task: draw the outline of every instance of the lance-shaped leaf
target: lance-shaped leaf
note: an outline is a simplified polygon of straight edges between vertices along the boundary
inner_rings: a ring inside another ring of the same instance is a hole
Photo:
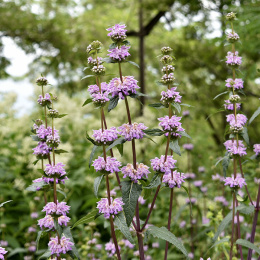
[[[142,191],[142,186],[138,184],[131,181],[123,181],[122,183],[121,181],[122,193],[122,199],[124,203],[124,205],[123,206],[126,218],[126,222],[128,226],[129,226],[132,221],[135,214],[136,205],[139,197]]]
[[[161,179],[160,174],[156,173],[153,177],[151,181],[148,186],[142,187],[145,189],[150,189],[158,187],[161,183]]]
[[[8,200],[10,201],[6,201],[0,204],[0,207],[3,207],[3,205],[12,201],[14,200]]]
[[[148,229],[150,234],[153,235],[153,236],[164,240],[167,241],[172,244],[178,249],[187,257],[188,257],[188,253],[181,241],[173,234],[164,227],[159,228],[159,227],[154,226],[150,226]]]
[[[129,228],[126,223],[126,219],[123,213],[123,212],[120,213],[114,216],[114,223],[117,227],[122,233],[125,237],[130,243],[135,244],[135,243],[129,230]]]
[[[221,96],[222,95],[229,93],[229,91],[224,91],[226,92],[223,92],[214,97],[213,100],[214,100]]]
[[[80,260],[80,257],[78,252],[75,246],[75,245],[73,237],[71,233],[70,226],[68,226],[64,228],[63,231],[63,236],[64,234],[67,239],[68,237],[73,244],[74,242],[74,245],[71,246],[72,250],[71,250],[73,254],[73,255],[72,255],[71,253],[70,256],[74,257],[73,256],[74,255],[75,256],[73,259],[75,259],[75,258],[76,257],[76,258]]]
[[[126,140],[122,137],[121,137],[117,139],[106,149],[106,153],[107,152],[114,147],[120,144],[122,144],[126,142]]]
[[[222,238],[222,239],[215,242],[207,251],[207,252],[214,247],[215,247],[223,243],[225,243],[229,241],[229,238]]]
[[[253,250],[258,253],[259,256],[260,254],[260,250],[257,246],[250,242],[246,240],[242,239],[238,239],[236,242],[236,244],[247,247],[248,248]]]
[[[119,99],[119,97],[117,96],[113,97],[110,99],[110,101],[108,107],[108,112],[109,112],[117,106]]]
[[[60,237],[61,237],[62,231],[62,227],[58,224],[58,220],[56,218],[52,218],[54,219],[54,226],[56,231],[58,232],[59,236]]]
[[[38,141],[42,140],[36,135],[31,135],[31,137],[33,140],[34,141],[40,142]]]
[[[90,167],[95,153],[98,148],[98,146],[94,145],[91,153],[89,159],[89,169]]]
[[[88,75],[84,76],[81,80],[92,77],[94,77],[94,75]]]
[[[44,231],[45,230],[38,231],[37,237],[36,240],[36,251],[38,251],[39,247],[39,242],[41,238],[47,235],[49,231],[52,231],[52,229],[51,229]]]
[[[96,144],[94,140],[94,139],[91,138],[87,132],[86,131],[86,136],[87,140],[89,140],[92,144],[96,145]]]
[[[61,114],[56,117],[57,118],[62,118],[68,115],[69,114]]]
[[[156,108],[161,108],[166,107],[161,103],[152,103],[154,104],[149,104],[148,106]]]
[[[172,103],[171,105],[176,109],[179,114],[181,112],[181,108],[180,104],[176,103]]]
[[[254,119],[260,114],[260,106],[254,113],[250,119],[248,123],[249,124],[251,124]]]
[[[103,175],[96,177],[94,181],[94,194],[97,198],[98,196],[98,190],[103,177],[105,176]]]
[[[170,142],[169,146],[171,150],[180,156],[181,156],[181,154],[180,147],[178,143],[178,139],[174,139],[176,140]]]
[[[87,99],[83,104],[82,107],[92,102],[92,98]]]
[[[28,187],[26,189],[27,191],[31,191],[35,192],[39,190],[45,186],[50,186],[43,181],[39,182],[37,182],[32,184]]]
[[[71,229],[72,229],[81,224],[86,224],[90,222],[94,221],[96,214],[97,216],[98,210],[94,210],[92,211],[85,216],[80,219],[73,225]]]
[[[164,134],[164,132],[160,129],[146,129],[148,130],[143,130],[144,133],[151,136],[160,136]]]
[[[42,259],[46,259],[49,258],[52,254],[50,250],[48,249],[45,253],[38,258],[38,260]]]
[[[224,156],[222,161],[223,171],[224,177],[226,177],[226,175],[228,168],[230,160],[230,159],[229,155],[225,155],[227,156]]]
[[[132,61],[125,61],[137,67],[138,68],[140,68],[138,64]]]
[[[54,150],[55,154],[69,153],[68,152],[68,151],[61,149],[56,149]]]
[[[241,135],[247,144],[248,146],[249,144],[249,140],[248,131],[246,127],[244,127],[241,133]]]
[[[193,139],[184,131],[179,131],[178,133],[182,135],[183,136],[188,137],[186,138]]]

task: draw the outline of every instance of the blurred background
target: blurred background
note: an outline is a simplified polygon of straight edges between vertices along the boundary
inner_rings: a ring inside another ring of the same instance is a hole
[[[60,130],[62,143],[61,148],[70,152],[59,156],[59,160],[66,163],[70,180],[66,185],[67,201],[71,206],[72,223],[88,213],[96,204],[97,199],[93,196],[93,183],[96,176],[92,168],[88,167],[92,145],[85,139],[85,131],[91,134],[93,129],[98,129],[100,124],[96,110],[90,105],[82,107],[83,102],[88,98],[87,87],[95,82],[91,79],[80,79],[90,72],[82,70],[87,66],[86,47],[94,40],[100,40],[104,46],[101,56],[106,57],[111,40],[107,35],[106,29],[117,23],[125,23],[128,30],[128,39],[131,43],[131,60],[139,64],[140,70],[128,63],[123,64],[123,75],[134,75],[141,87],[141,92],[149,95],[142,100],[143,106],[136,100],[130,99],[131,110],[136,122],[142,122],[149,127],[153,128],[157,126],[157,117],[165,115],[165,110],[148,107],[149,103],[159,102],[160,92],[165,89],[155,83],[161,76],[159,60],[160,50],[162,46],[170,46],[173,50],[175,58],[175,75],[183,103],[190,104],[190,116],[183,119],[183,126],[192,138],[194,148],[189,159],[192,171],[208,190],[207,195],[195,187],[192,195],[200,201],[195,207],[196,230],[201,232],[201,242],[194,242],[196,260],[207,249],[206,242],[211,237],[207,234],[215,228],[203,225],[201,217],[206,216],[208,207],[213,206],[212,211],[218,212],[223,206],[214,203],[214,196],[228,194],[228,190],[224,190],[221,183],[212,183],[212,174],[221,173],[221,165],[214,166],[218,157],[224,155],[225,114],[223,105],[224,95],[214,100],[215,96],[226,90],[225,81],[230,75],[224,61],[227,52],[231,46],[225,46],[225,34],[228,30],[224,15],[231,11],[236,12],[238,20],[234,22],[235,31],[240,35],[241,44],[237,44],[237,49],[243,58],[240,77],[244,80],[245,103],[241,105],[243,111],[249,118],[259,106],[260,74],[256,71],[259,67],[260,33],[260,2],[256,0],[221,0],[217,1],[203,0],[197,1],[175,0],[11,0],[1,0],[0,5],[0,172],[0,203],[9,200],[14,200],[0,208],[0,240],[8,241],[9,259],[22,259],[26,254],[36,260],[34,251],[29,249],[36,237],[36,220],[30,217],[31,213],[38,212],[40,217],[43,204],[42,194],[25,191],[34,179],[41,177],[32,163],[35,159],[31,151],[37,144],[29,137],[33,119],[41,118],[42,112],[36,101],[41,89],[34,83],[41,74],[47,77],[51,85],[48,90],[59,97],[56,107],[60,113],[67,113],[67,117],[57,120],[56,128]],[[189,219],[189,207],[185,207],[185,192],[176,190],[175,225],[175,235],[182,238],[190,252]],[[102,243],[109,241],[108,230],[103,228],[104,219],[96,221],[97,227],[79,226],[75,232],[76,240],[84,260],[89,249],[84,246],[89,238],[91,231],[100,231]],[[154,138],[157,145],[147,139],[138,142],[138,161],[148,164],[150,159],[161,155],[165,147],[161,138]],[[151,219],[152,224],[166,225],[167,221],[169,192],[164,189],[157,202],[158,206]],[[127,121],[123,103],[119,103],[118,107],[106,115],[109,127],[121,125]],[[256,119],[249,128],[250,144],[259,143],[259,119]],[[184,151],[181,157],[177,156],[179,171],[188,172],[187,155]],[[257,175],[254,164],[250,162],[246,166],[246,172],[252,182]],[[163,254],[164,243],[160,241],[159,249],[149,252],[153,259],[160,258]],[[126,145],[123,158],[115,154],[124,164],[131,160],[130,146]],[[108,74],[118,75],[114,64],[106,64]],[[172,247],[168,259],[183,259]],[[152,200],[149,196],[141,214],[141,218],[147,215],[147,206]],[[187,235],[179,225],[181,221],[186,221]],[[46,238],[40,244],[40,254],[46,246]],[[182,138],[180,146],[189,141]],[[136,259],[129,253],[126,259]],[[103,80],[109,81],[113,76],[107,76]],[[229,211],[228,207],[223,210],[223,215]],[[100,188],[100,195],[105,196],[104,192]],[[59,199],[64,199],[61,193]]]

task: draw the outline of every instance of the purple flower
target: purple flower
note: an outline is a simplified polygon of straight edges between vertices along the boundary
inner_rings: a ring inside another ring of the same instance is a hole
[[[38,217],[38,213],[36,212],[32,212],[31,215],[32,220],[33,219],[37,219]]]
[[[0,259],[4,260],[4,253],[5,255],[8,251],[7,252],[4,248],[0,247]]]
[[[110,37],[111,37],[112,40],[116,42],[125,40],[126,38],[126,34],[125,34],[127,30],[125,29],[126,27],[126,25],[122,24],[123,25],[117,24],[116,24],[112,27],[106,30],[110,32],[106,35]]]
[[[33,154],[36,155],[37,158],[41,159],[45,159],[49,156],[48,155],[52,149],[53,148],[51,148],[44,142],[38,142],[38,144],[35,148],[31,149],[34,151]]]
[[[198,166],[198,172],[202,173],[205,172],[205,167],[204,166],[200,166],[199,168]]]
[[[126,77],[122,77],[123,81],[122,83],[120,78],[113,78],[109,83],[109,91],[112,95],[112,97],[119,96],[120,99],[125,99],[125,96],[128,96],[132,94],[136,94],[137,93],[136,90],[140,88],[137,84],[137,80],[135,80],[133,76],[124,76]]]
[[[226,110],[232,110],[233,112],[234,106],[229,100],[225,100],[225,102],[224,106]],[[240,103],[236,103],[236,108],[238,111],[241,107],[241,104]]]
[[[165,162],[165,156],[163,155],[162,154],[160,158],[156,157],[155,159],[151,159],[151,165],[154,171],[162,173],[169,173],[172,169],[176,168],[175,163],[178,161],[173,159],[173,156],[167,156],[167,160]]]
[[[205,225],[209,224],[210,222],[210,221],[207,217],[203,217],[202,220],[202,224]]]
[[[42,124],[36,131],[36,133],[39,139],[41,139],[41,141],[46,141],[46,140],[49,135],[52,135],[52,128],[50,127],[45,128],[44,124],[43,126]],[[54,129],[54,135],[55,137],[59,137],[58,132],[58,130]]]
[[[159,248],[159,243],[158,242],[154,242],[153,244],[152,242],[152,248]]]
[[[28,251],[31,252],[36,252],[36,242],[32,241],[28,248]]]
[[[136,123],[130,124],[128,123],[118,127],[119,131],[117,132],[126,139],[124,140],[130,141],[133,139],[142,139],[145,134],[144,134],[143,130],[147,129],[149,127],[147,127],[142,123],[138,123],[134,122]]]
[[[247,154],[246,152],[246,148],[243,143],[243,141],[239,140],[237,144],[237,141],[229,140],[227,140],[224,144],[226,148],[227,151],[232,155],[236,155],[243,156]]]
[[[233,188],[238,188],[238,187],[242,188],[243,186],[247,185],[244,178],[243,178],[238,175],[237,176],[235,179],[233,174],[232,177],[226,177],[224,180],[225,184],[224,184],[225,186],[228,185],[232,188],[235,187]]]
[[[28,233],[35,233],[36,231],[37,230],[33,227],[29,227],[28,229]]]
[[[161,126],[163,130],[167,132],[165,135],[168,136],[168,132],[170,132],[173,136],[177,136],[181,137],[181,136],[178,132],[182,131],[186,131],[181,127],[182,123],[178,122],[181,120],[181,117],[178,117],[174,115],[170,119],[169,116],[165,116],[157,119],[160,121],[159,126]]]
[[[167,73],[173,72],[175,69],[173,66],[174,65],[167,65],[162,68],[162,72]]]
[[[202,180],[197,180],[199,181],[194,181],[193,185],[194,183],[194,186],[199,187],[201,187],[203,182]]]
[[[132,249],[136,246],[135,245],[130,243],[128,240],[122,239],[122,241],[124,244],[124,246],[129,248]]]
[[[117,61],[125,60],[126,58],[126,57],[130,56],[130,53],[128,51],[130,48],[130,46],[126,46],[124,45],[119,48],[118,45],[116,48],[110,49],[109,48],[108,52],[111,52],[107,55],[114,60]]]
[[[122,164],[113,157],[107,156],[106,160],[105,162],[104,158],[99,156],[98,159],[94,160],[93,165],[96,172],[101,171],[105,171],[107,173],[112,173],[121,171],[119,169],[119,168],[121,165]]]
[[[260,154],[260,144],[254,144],[254,147],[253,145],[254,150],[253,150],[257,156]]]
[[[116,249],[114,243],[110,241],[111,242],[106,243],[105,245],[105,249],[107,252],[108,257],[113,257],[116,252]],[[119,250],[121,249],[119,245]]]
[[[196,177],[197,176],[193,173],[185,173],[185,176],[187,180],[191,179],[195,179]]]
[[[184,173],[177,172],[177,170],[176,170],[171,173],[167,173],[163,175],[163,179],[162,182],[167,183],[165,184],[169,186],[169,188],[172,188],[176,186],[179,188],[181,187],[182,183],[186,182],[183,180],[186,178],[184,174]]]
[[[95,238],[92,239],[87,242],[88,245],[96,244],[97,243],[97,239]]]
[[[92,100],[94,104],[94,105],[99,106],[103,106],[107,103],[106,102],[110,101],[109,97],[108,96],[108,92],[103,92],[105,93],[101,93],[93,94],[92,97],[93,99]]]
[[[225,86],[229,88],[233,88],[234,86],[234,89],[242,89],[243,87],[243,82],[244,84],[243,80],[238,78],[234,80],[232,78],[228,78],[226,81],[226,85]]]
[[[50,176],[61,177],[67,174],[66,173],[66,172],[64,168],[65,165],[59,162],[59,163],[55,164],[57,165],[46,164],[46,166],[45,171],[44,169],[46,175]]]
[[[139,196],[138,201],[141,205],[144,205],[146,201],[147,200],[143,200],[145,199],[141,196]]]
[[[241,65],[242,61],[242,57],[238,56],[238,52],[236,51],[235,53],[231,52],[228,52],[226,58],[226,64],[230,66],[237,66]]]
[[[239,223],[245,222],[244,221],[244,217],[240,215],[239,216]],[[234,224],[237,224],[237,216],[235,216],[234,220]]]
[[[56,134],[57,135],[52,136],[54,135],[48,135],[46,140],[46,144],[50,147],[58,148],[57,147],[59,146],[60,142],[60,137]]]
[[[40,77],[36,80],[36,84],[39,86],[44,86],[48,84],[48,79],[47,81],[46,77]]]
[[[212,180],[218,180],[223,181],[224,177],[221,176],[217,173],[216,175],[212,175]]]
[[[97,64],[100,65],[103,63],[103,59],[101,57],[97,57],[97,59],[95,58],[94,60],[91,56],[89,57],[88,58],[88,64],[92,66],[97,66]]]
[[[0,246],[7,247],[8,245],[8,241],[2,240],[0,242]]]
[[[185,144],[183,144],[183,148],[186,150],[190,151],[193,150],[194,146],[193,144],[189,143]]]
[[[183,111],[182,115],[185,116],[189,116],[190,115],[190,111],[188,110],[184,110],[186,111]]]
[[[91,95],[95,94],[100,93],[100,90],[98,85],[89,85],[88,90],[90,94]],[[104,93],[108,91],[108,84],[106,82],[102,82],[101,85],[101,93]]]
[[[51,202],[47,203],[44,207],[42,211],[45,212],[46,212],[47,215],[53,215],[51,214],[61,215],[65,215],[69,212],[70,206],[67,205],[66,202],[57,202],[57,206],[54,202]]]
[[[104,216],[107,220],[110,216],[111,215],[115,215],[122,211],[123,211],[123,209],[122,207],[124,204],[121,198],[115,198],[113,201],[113,198],[110,198],[111,200],[110,206],[109,203],[108,198],[103,198],[98,202],[97,203],[97,208],[99,209],[99,213],[105,214],[104,215]]]
[[[38,224],[42,230],[44,228],[50,229],[53,229],[54,227],[54,220],[52,216],[51,215],[47,215],[43,218],[38,220]]]
[[[63,216],[58,217],[58,223],[60,226],[65,225],[63,226],[67,226],[67,225],[70,220],[70,218],[66,216],[62,215]]]
[[[239,40],[240,38],[238,34],[234,32],[233,33],[231,32],[227,34],[227,40],[231,43],[233,43]]]
[[[175,79],[175,78],[173,73],[168,73],[170,74],[164,74],[161,79],[160,82],[164,84],[171,84]]]
[[[39,95],[39,97],[37,101],[39,105],[40,104],[42,106],[50,105],[52,103],[50,94],[48,93],[46,93],[44,97],[41,95]]]
[[[130,179],[136,183],[137,183],[137,180],[142,179],[144,177],[148,178],[148,174],[151,172],[148,169],[150,168],[142,163],[136,163],[136,168],[135,170],[132,164],[126,164],[128,165],[124,167],[123,166],[121,170],[124,175],[123,178],[129,177]]]
[[[116,140],[118,136],[117,129],[114,127],[109,128],[111,129],[104,129],[102,133],[102,129],[97,130],[93,130],[93,136],[95,140],[97,143],[110,145],[112,142]]]
[[[197,201],[197,199],[195,198],[187,198],[186,200],[186,204],[187,203],[195,204]]]
[[[241,114],[237,114],[235,118],[235,115],[234,114],[230,114],[226,116],[227,118],[227,122],[229,122],[230,126],[232,131],[237,132],[242,130],[244,125],[245,125],[247,121],[247,117],[245,115]]]
[[[161,92],[161,96],[162,96],[160,100],[164,103],[168,104],[173,102],[177,103],[181,103],[181,97],[178,92],[174,91],[178,88],[176,87],[172,87],[172,88],[167,90],[166,92],[164,91]]]
[[[56,183],[59,184],[61,184],[59,183],[65,184],[65,180],[69,179],[68,178],[67,176],[63,176],[62,178],[56,178]],[[48,183],[52,183],[54,182],[54,178],[50,178],[43,176],[42,179],[45,183],[50,184]]]
[[[225,197],[221,196],[216,196],[214,199],[214,201],[219,202],[223,204],[223,206],[228,206],[229,204],[227,200],[226,201]]]
[[[186,221],[181,221],[179,225],[180,228],[184,228],[186,224]]]
[[[49,250],[51,251],[52,255],[55,254],[58,256],[60,256],[61,253],[65,254],[69,251],[73,249],[70,247],[74,245],[75,244],[70,241],[70,238],[67,238],[63,235],[60,239],[60,244],[58,241],[58,236],[50,238],[50,242],[48,244]]]
[[[208,188],[206,187],[202,187],[200,188],[201,192],[206,193],[208,190]]]
[[[189,258],[193,259],[194,258],[194,254],[193,253],[189,253],[188,256]]]

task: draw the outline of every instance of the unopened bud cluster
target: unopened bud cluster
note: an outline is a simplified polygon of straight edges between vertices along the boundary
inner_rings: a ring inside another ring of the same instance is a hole
[[[100,66],[95,66],[90,70],[97,75],[104,75],[105,73],[106,68],[102,65],[98,65]]]
[[[236,103],[240,101],[241,99],[239,95],[235,94],[236,95],[232,95],[229,97],[229,101],[232,103]]]
[[[236,19],[236,14],[232,12],[228,13],[226,16],[226,20],[228,21],[232,21]]]
[[[48,112],[48,116],[52,118],[56,118],[60,115],[59,114],[58,110],[54,109],[50,109]]]
[[[36,84],[39,86],[46,86],[48,83],[47,79],[45,77],[41,77],[36,80]]]
[[[173,51],[172,48],[168,47],[162,47],[161,49],[161,53],[164,55],[168,55]]]
[[[86,52],[89,53],[93,50],[95,51],[100,49],[102,47],[102,43],[99,41],[94,41],[89,45],[87,47]]]

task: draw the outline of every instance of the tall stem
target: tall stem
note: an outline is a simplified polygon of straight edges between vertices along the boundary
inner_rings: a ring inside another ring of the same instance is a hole
[[[233,191],[233,202],[232,217],[232,229],[231,240],[230,255],[230,260],[232,260],[233,249],[234,237],[234,226],[235,210],[235,194]]]

